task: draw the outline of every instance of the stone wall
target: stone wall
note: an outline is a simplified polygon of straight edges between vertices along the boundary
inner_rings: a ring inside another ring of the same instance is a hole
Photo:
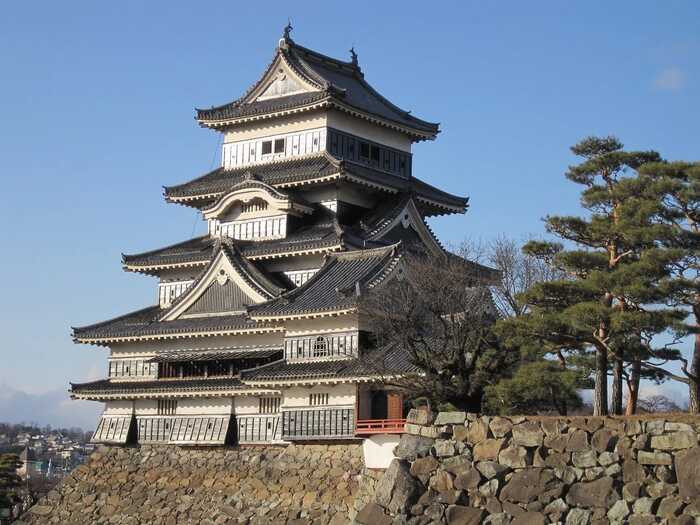
[[[479,417],[462,413],[440,413],[435,420],[426,412],[412,411],[405,434],[395,452],[397,457],[376,484],[374,499],[359,512],[356,522],[369,525],[412,524],[477,524],[482,523],[523,525],[553,523],[572,525],[615,523],[646,524],[657,523],[680,524],[700,524],[700,449],[698,445],[700,422],[697,418],[595,418]]]
[[[375,482],[370,475],[363,475],[362,447],[357,444],[291,445],[287,447],[185,448],[170,446],[144,446],[136,448],[104,447],[92,455],[88,463],[78,468],[67,477],[59,488],[40,501],[18,523],[153,525],[198,524],[206,525],[235,523],[297,525],[308,524],[346,524],[354,517],[356,502],[369,499]]]

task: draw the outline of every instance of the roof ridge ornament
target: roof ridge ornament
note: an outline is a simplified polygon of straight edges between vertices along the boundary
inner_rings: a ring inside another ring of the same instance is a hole
[[[354,45],[353,43],[353,46],[350,48],[351,62],[354,66],[358,66],[358,56],[355,50]]]
[[[291,23],[291,19],[288,18],[288,22],[286,26],[285,26],[283,30],[283,34],[282,38],[278,41],[278,48],[286,50],[288,47],[288,43],[292,41],[290,34],[293,29],[293,27]]]

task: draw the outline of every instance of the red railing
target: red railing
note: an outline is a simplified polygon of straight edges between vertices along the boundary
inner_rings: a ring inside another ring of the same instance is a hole
[[[357,420],[355,434],[358,435],[385,434],[399,433],[403,433],[406,421],[406,419],[371,419],[369,420]]]

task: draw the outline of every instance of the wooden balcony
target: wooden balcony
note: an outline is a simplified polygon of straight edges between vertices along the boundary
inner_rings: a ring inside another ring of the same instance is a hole
[[[355,435],[361,435],[388,434],[398,434],[403,433],[406,421],[405,417],[398,419],[374,419],[358,420],[356,424]]]

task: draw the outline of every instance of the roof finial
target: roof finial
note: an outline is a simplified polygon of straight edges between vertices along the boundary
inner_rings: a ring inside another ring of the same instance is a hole
[[[293,27],[291,23],[291,21],[288,17],[288,23],[285,27],[283,31],[283,37],[286,41],[290,38],[290,34],[293,29]]]
[[[353,65],[357,66],[358,64],[358,57],[356,52],[354,48],[354,43],[350,50],[351,57],[351,61]]]

